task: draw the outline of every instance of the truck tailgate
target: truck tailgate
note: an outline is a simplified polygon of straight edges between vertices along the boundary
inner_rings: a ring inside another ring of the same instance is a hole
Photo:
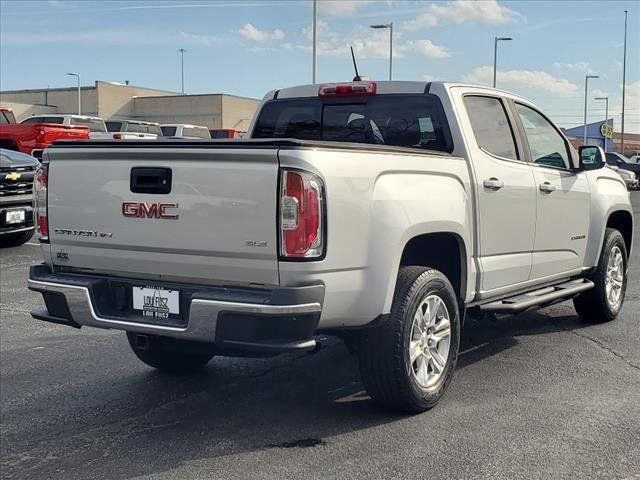
[[[48,201],[49,229],[53,265],[78,268],[133,278],[163,279],[193,283],[278,285],[276,201],[278,180],[277,148],[267,146],[258,148],[236,148],[232,145],[140,147],[114,145],[107,147],[58,147],[45,151],[50,162]],[[170,171],[170,191],[166,193],[152,185],[156,177]],[[154,192],[140,193],[147,185]]]

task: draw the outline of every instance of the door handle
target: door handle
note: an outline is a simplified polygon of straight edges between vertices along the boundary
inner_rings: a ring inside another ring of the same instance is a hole
[[[498,190],[502,188],[504,185],[503,181],[499,180],[498,178],[492,177],[483,181],[483,186],[488,189],[494,190]]]
[[[541,191],[545,193],[551,193],[556,190],[556,187],[550,183],[549,182],[545,182],[539,185],[540,192]]]

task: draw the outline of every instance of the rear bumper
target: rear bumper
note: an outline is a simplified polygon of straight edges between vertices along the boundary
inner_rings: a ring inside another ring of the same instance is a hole
[[[131,312],[131,299],[116,299],[116,288],[126,292],[129,285],[152,284],[159,287],[164,285],[146,280],[124,280],[81,274],[51,273],[46,265],[35,265],[31,267],[28,283],[29,289],[40,292],[43,296],[46,305],[31,312],[33,317],[40,320],[77,327],[86,326],[121,330],[215,344],[217,350],[231,354],[274,354],[289,351],[314,349],[316,345],[313,337],[319,321],[324,295],[324,285],[317,285],[291,288],[257,289],[201,287],[190,285],[167,285],[173,289],[178,289],[181,293],[182,318],[161,323]]]

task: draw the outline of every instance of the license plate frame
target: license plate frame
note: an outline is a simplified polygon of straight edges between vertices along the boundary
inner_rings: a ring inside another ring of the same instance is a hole
[[[26,210],[22,209],[16,209],[12,210],[7,210],[5,213],[5,225],[13,225],[18,224],[25,223],[26,219]]]
[[[144,285],[146,286],[132,286],[132,307],[134,311],[138,312],[144,317],[150,319],[166,319],[180,315],[180,290]]]

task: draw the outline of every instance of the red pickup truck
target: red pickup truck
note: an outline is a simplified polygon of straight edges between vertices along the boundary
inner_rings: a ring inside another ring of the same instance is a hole
[[[89,129],[84,126],[65,126],[58,124],[43,123],[31,124],[17,124],[12,110],[4,107],[0,107],[0,148],[17,151],[31,155],[41,160],[43,150],[55,141],[64,139],[68,140],[85,139],[89,139]]]

